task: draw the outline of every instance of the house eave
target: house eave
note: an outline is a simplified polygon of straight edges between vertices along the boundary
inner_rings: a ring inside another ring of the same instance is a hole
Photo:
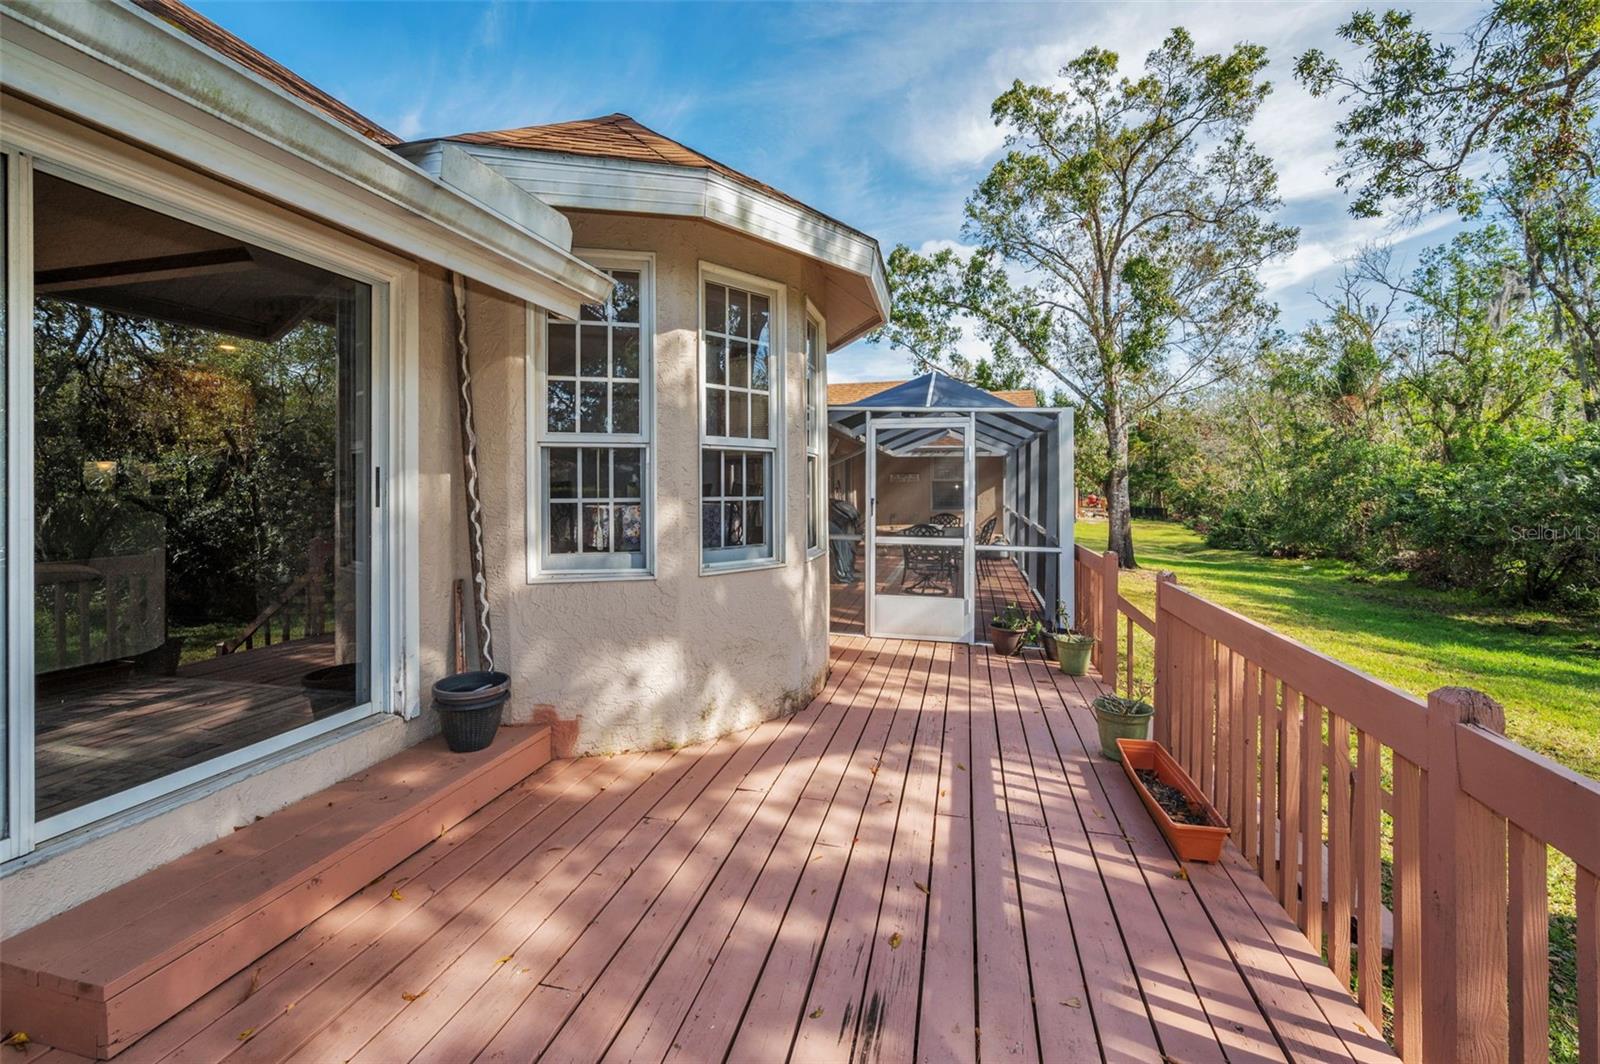
[[[54,3],[47,0],[4,0],[0,5],[0,84],[7,91],[140,144],[401,253],[449,269],[561,313],[574,314],[582,303],[605,298],[610,279],[570,253],[570,228],[557,213],[508,183],[479,179],[464,188],[423,172],[403,157],[334,120],[142,10],[125,3]]]
[[[465,152],[544,202],[563,209],[700,219],[818,261],[827,273],[829,294],[827,346],[836,350],[888,320],[890,300],[882,254],[875,240],[812,210],[762,192],[709,169],[503,146],[434,140],[402,145],[395,150],[435,174],[452,151]]]

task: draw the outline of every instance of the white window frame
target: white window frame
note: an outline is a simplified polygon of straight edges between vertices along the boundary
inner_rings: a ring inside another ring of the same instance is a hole
[[[176,798],[186,788],[245,777],[256,765],[381,713],[413,718],[421,713],[419,587],[418,440],[406,427],[419,424],[419,283],[416,265],[138,148],[45,112],[20,109],[8,114],[1,148],[10,159],[8,304],[11,312],[7,355],[9,432],[7,605],[33,601],[33,340],[32,321],[32,172],[45,172],[371,286],[371,445],[377,490],[371,527],[371,700],[364,704],[49,818],[35,821],[35,689],[33,624],[8,623],[6,653],[9,833],[0,844],[0,863],[23,857],[41,843],[74,833],[97,834],[121,821],[137,819],[143,807]],[[0,865],[1,877],[27,861]]]
[[[656,560],[656,461],[655,342],[656,314],[655,291],[656,255],[650,252],[574,248],[575,255],[605,270],[637,270],[640,274],[640,432],[632,434],[592,433],[552,433],[547,428],[547,312],[530,304],[527,313],[528,352],[525,361],[525,407],[528,419],[526,438],[526,526],[527,583],[654,579]],[[616,552],[553,556],[548,551],[548,478],[545,451],[561,448],[641,448],[645,454],[641,471],[643,566],[634,564],[629,553]]]
[[[697,342],[696,411],[699,445],[695,470],[696,481],[694,513],[695,542],[699,550],[702,576],[783,566],[786,555],[785,515],[787,492],[785,451],[787,375],[790,362],[787,341],[787,287],[780,282],[701,260],[698,265],[697,299],[698,313]],[[706,430],[707,347],[705,290],[708,283],[719,284],[766,296],[769,301],[769,407],[768,438],[762,439],[709,435]],[[706,450],[760,452],[770,456],[767,484],[769,503],[766,544],[758,547],[706,548],[703,541],[700,483]]]
[[[826,553],[829,539],[827,445],[828,420],[827,399],[827,340],[826,319],[808,298],[806,304],[806,327],[815,330],[817,338],[816,365],[813,371],[802,341],[802,356],[806,364],[802,366],[806,401],[806,451],[808,464],[809,520],[815,522],[817,544],[807,544],[807,559],[812,561]]]

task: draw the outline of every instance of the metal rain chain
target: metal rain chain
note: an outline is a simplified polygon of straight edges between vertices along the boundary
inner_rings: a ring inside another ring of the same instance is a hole
[[[459,413],[462,437],[473,593],[481,668],[494,670],[492,636],[483,541],[482,512],[478,481],[477,448],[471,393],[471,376],[468,353],[465,280],[460,274],[452,272],[451,279],[457,322],[457,366]]]

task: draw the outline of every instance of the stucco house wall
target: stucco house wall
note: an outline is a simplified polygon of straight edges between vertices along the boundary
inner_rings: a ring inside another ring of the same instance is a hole
[[[511,673],[514,696],[508,720],[526,720],[536,704],[552,704],[558,717],[578,719],[577,753],[608,752],[679,745],[717,736],[805,704],[826,674],[826,560],[807,557],[806,530],[803,338],[807,296],[820,305],[821,274],[801,257],[700,222],[572,212],[575,249],[651,252],[655,257],[655,376],[656,560],[654,580],[530,582],[526,540],[529,494],[525,468],[528,428],[525,381],[529,352],[522,304],[476,286],[468,299],[496,666]],[[703,261],[776,281],[787,289],[783,335],[783,561],[781,566],[701,575],[699,532],[699,263]],[[425,466],[459,464],[452,390],[428,386],[424,432]],[[423,596],[448,623],[450,588],[432,580]]]

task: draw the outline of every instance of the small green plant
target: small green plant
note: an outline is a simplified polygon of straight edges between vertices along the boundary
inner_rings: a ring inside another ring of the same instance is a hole
[[[1045,630],[1043,622],[1033,614],[1024,612],[1019,603],[1013,601],[1007,604],[991,623],[993,627],[1012,632],[1021,632],[1025,634],[1024,643],[1028,645],[1037,644]]]

